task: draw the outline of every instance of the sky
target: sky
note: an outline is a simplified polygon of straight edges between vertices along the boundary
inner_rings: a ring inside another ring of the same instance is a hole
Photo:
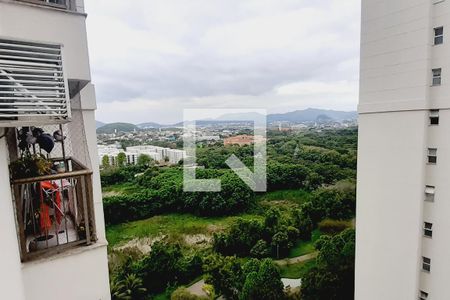
[[[360,14],[360,0],[132,0],[84,0],[88,16],[87,25],[92,77],[97,93],[97,120],[104,122],[129,122],[133,123],[154,122],[169,124],[182,120],[183,109],[213,109],[228,108],[251,109],[266,109],[268,113],[281,113],[310,107],[343,110],[356,110],[358,95]]]

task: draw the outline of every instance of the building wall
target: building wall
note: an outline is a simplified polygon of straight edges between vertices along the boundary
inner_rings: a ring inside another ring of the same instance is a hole
[[[107,257],[107,244],[105,236],[102,201],[96,142],[95,123],[95,92],[93,84],[87,84],[75,98],[80,99],[81,106],[73,109],[81,109],[83,120],[90,165],[93,171],[93,181],[94,209],[98,242],[90,246],[76,248],[49,258],[25,263],[20,262],[18,243],[11,202],[11,193],[8,180],[0,181],[0,191],[4,199],[0,205],[0,214],[1,236],[6,239],[2,242],[3,259],[0,257],[0,278],[2,294],[1,298],[6,295],[6,299],[46,300],[59,299],[76,300],[85,299],[106,300],[110,299]],[[42,42],[64,44],[64,67],[67,78],[90,81],[90,73],[85,21],[86,14],[63,11],[40,6],[20,3],[9,0],[0,0],[0,37],[5,37]],[[0,173],[5,178],[9,178],[6,151],[4,147],[4,141],[0,140]],[[76,7],[81,10],[84,6],[82,0],[76,0]]]
[[[364,114],[359,117],[359,126],[357,207],[356,278],[355,300],[393,299],[417,299],[421,233],[421,215],[424,191],[424,182],[423,177],[425,157],[425,128],[426,112],[421,111],[413,112],[397,112],[377,114]]]
[[[2,240],[1,244],[0,267],[0,288],[2,296],[1,297],[5,299],[11,299],[24,300],[23,282],[21,270],[20,255],[16,231],[16,226],[14,216],[13,200],[10,192],[10,188],[8,180],[0,180],[0,192],[2,196],[0,203],[0,235]],[[7,148],[5,138],[0,138],[0,174],[1,178],[9,178]],[[0,135],[4,135],[4,130],[0,128]]]
[[[358,165],[356,278],[355,300],[384,299],[417,299],[420,291],[428,293],[428,299],[450,299],[450,291],[445,287],[450,274],[450,260],[446,257],[450,250],[450,238],[447,231],[450,226],[450,204],[446,199],[450,193],[447,172],[450,168],[450,141],[448,137],[450,130],[450,54],[448,46],[450,39],[450,1],[446,0],[362,0],[361,68]],[[444,44],[434,45],[434,27],[444,26]],[[442,68],[442,85],[432,86],[432,68]],[[436,186],[435,202],[425,201],[425,185]],[[438,148],[437,164],[427,164],[427,148]],[[439,109],[439,125],[429,125],[429,109]],[[423,237],[424,222],[433,223],[433,238]],[[422,255],[431,259],[431,272],[422,271]]]
[[[68,79],[91,80],[87,43],[86,24],[85,26],[86,16],[83,14],[63,11],[25,4],[4,0],[0,0],[0,36],[33,41],[42,42],[56,43],[64,45],[63,52],[65,65],[64,66]]]

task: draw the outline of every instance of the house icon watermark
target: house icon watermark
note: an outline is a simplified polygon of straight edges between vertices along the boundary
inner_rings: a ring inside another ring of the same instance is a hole
[[[186,158],[183,162],[183,190],[186,192],[217,192],[221,190],[221,184],[220,179],[200,179],[196,178],[196,138],[198,133],[197,122],[200,115],[204,120],[218,115],[227,116],[235,116],[237,115],[246,116],[245,120],[239,119],[252,124],[253,136],[254,158],[253,170],[247,167],[236,155],[232,154],[225,162],[254,192],[265,192],[267,189],[267,183],[266,164],[267,160],[266,145],[266,121],[267,111],[262,109],[185,109],[183,116],[184,128],[183,137],[184,149],[186,152]],[[220,119],[223,121],[237,121],[232,119],[228,120]]]

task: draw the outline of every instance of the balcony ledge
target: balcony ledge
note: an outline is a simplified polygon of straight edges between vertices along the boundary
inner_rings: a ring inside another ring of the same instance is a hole
[[[80,16],[87,17],[87,13],[70,10],[56,6],[49,5],[30,2],[18,0],[0,0],[0,3],[4,3],[18,5],[22,5],[36,8],[57,11],[62,13],[66,13],[74,15],[78,15]]]
[[[55,260],[62,259],[76,255],[79,255],[84,253],[102,248],[107,248],[108,244],[107,240],[98,240],[98,241],[88,246],[80,246],[66,249],[57,254],[45,257],[39,257],[35,259],[27,261],[22,262],[22,267],[25,268],[28,266],[44,263]]]

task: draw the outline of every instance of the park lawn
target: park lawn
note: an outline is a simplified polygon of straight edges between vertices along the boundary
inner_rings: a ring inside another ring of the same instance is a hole
[[[220,231],[229,227],[236,219],[241,218],[249,220],[253,219],[262,220],[261,216],[250,214],[246,214],[234,216],[222,217],[213,217],[209,218],[203,217],[199,217],[189,214],[168,214],[155,216],[148,219],[108,226],[106,230],[107,239],[111,248],[134,238],[157,237],[156,236],[166,235],[170,238],[173,237],[179,237],[185,235],[203,234],[210,235],[214,232]]]
[[[289,253],[288,256],[290,258],[296,257],[304,255],[311,253],[315,251],[314,245],[317,240],[323,234],[317,229],[312,232],[312,237],[310,241],[304,241],[300,240],[295,244],[293,248],[291,248]]]
[[[315,258],[310,260],[297,263],[280,266],[279,267],[281,277],[284,278],[296,279],[301,278],[311,269],[316,266],[316,260]]]

